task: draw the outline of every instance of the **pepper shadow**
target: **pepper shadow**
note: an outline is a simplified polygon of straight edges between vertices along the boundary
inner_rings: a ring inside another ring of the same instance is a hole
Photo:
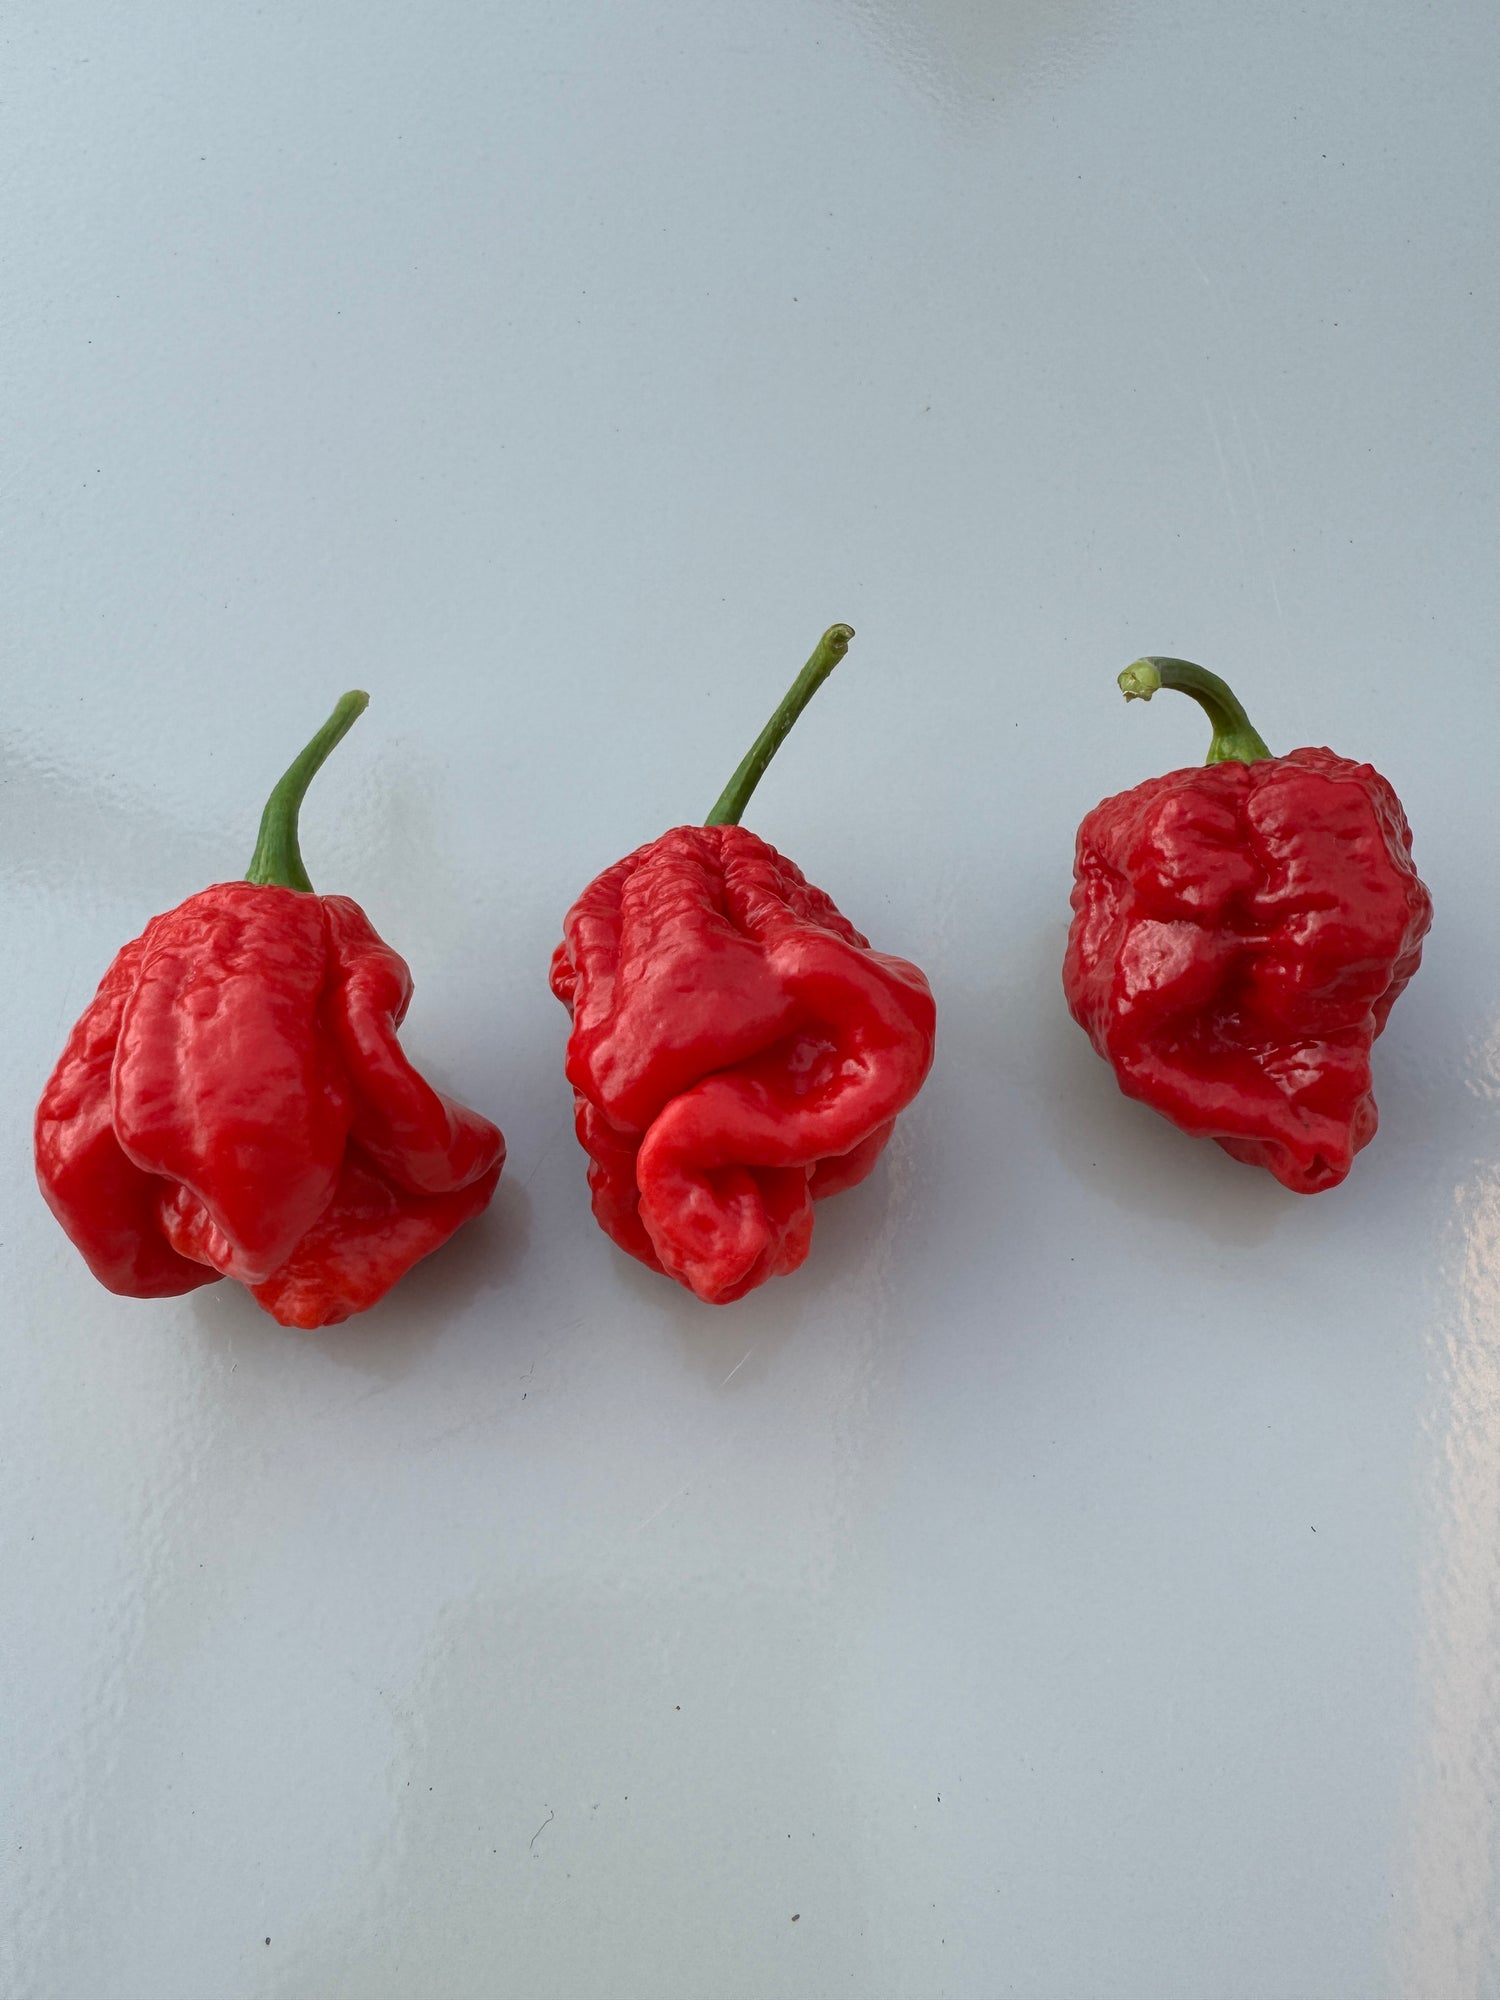
[[[669,1277],[649,1269],[611,1245],[620,1284],[646,1316],[665,1331],[690,1371],[716,1393],[737,1394],[768,1375],[774,1357],[796,1337],[807,1312],[794,1301],[783,1304],[775,1295],[779,1288],[796,1283],[796,1279],[771,1279],[765,1287],[732,1304],[718,1307],[704,1302]]]
[[[660,1325],[665,1326],[691,1373],[701,1378],[717,1396],[742,1394],[770,1377],[782,1352],[799,1340],[825,1337],[831,1317],[847,1319],[856,1296],[863,1316],[872,1323],[884,1320],[893,1266],[899,1262],[904,1231],[922,1226],[913,1209],[915,1171],[900,1126],[868,1180],[817,1205],[811,1248],[804,1264],[795,1272],[773,1278],[741,1299],[720,1307],[703,1302],[673,1280],[652,1272],[617,1250],[622,1283]]]
[[[1277,1183],[1269,1173],[1234,1161],[1213,1142],[1183,1134],[1155,1111],[1122,1095],[1109,1068],[1071,1018],[1060,988],[1066,927],[1051,926],[1036,941],[1035,993],[1048,995],[1051,1003],[1035,1008],[1030,1026],[1039,1101],[1058,1156],[1067,1171],[1117,1207],[1142,1217],[1169,1213],[1227,1247],[1252,1250],[1267,1242],[1301,1199]]]
[[[9,880],[95,906],[105,901],[138,902],[143,918],[233,871],[239,846],[220,829],[195,823],[114,776],[65,767],[50,756],[8,737],[0,739],[0,836]]]
[[[1020,94],[1045,81],[1082,75],[1118,35],[1115,7],[1102,0],[978,0],[828,0],[869,39],[901,77],[952,124],[963,127],[994,120]]]
[[[505,1281],[529,1243],[531,1204],[523,1185],[502,1179],[489,1209],[462,1228],[447,1244],[419,1263],[374,1307],[337,1325],[311,1330],[283,1327],[260,1309],[244,1288],[227,1280],[191,1296],[195,1313],[205,1337],[226,1345],[233,1359],[252,1358],[260,1363],[287,1341],[311,1346],[330,1360],[390,1385],[406,1377],[452,1323]]]

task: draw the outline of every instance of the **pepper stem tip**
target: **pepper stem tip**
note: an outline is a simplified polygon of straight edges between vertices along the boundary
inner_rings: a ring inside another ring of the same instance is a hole
[[[826,629],[808,660],[704,821],[707,826],[739,824],[750,798],[775,753],[814,694],[846,654],[855,631],[846,623],[837,623]]]
[[[311,781],[334,748],[368,706],[370,697],[364,690],[351,690],[342,695],[325,723],[302,750],[273,789],[262,815],[256,847],[245,879],[253,884],[280,886],[311,894],[312,886],[301,857],[298,834],[298,819],[301,805]]]
[[[1192,662],[1164,656],[1146,656],[1134,662],[1118,676],[1118,684],[1127,699],[1149,700],[1162,687],[1180,690],[1195,700],[1205,712],[1214,731],[1205,763],[1239,762],[1248,763],[1270,758],[1273,754],[1253,726],[1236,696],[1220,677]]]
[[[1142,658],[1133,663],[1121,672],[1118,678],[1118,684],[1127,701],[1138,699],[1149,701],[1162,685],[1161,677],[1154,662],[1148,658]]]

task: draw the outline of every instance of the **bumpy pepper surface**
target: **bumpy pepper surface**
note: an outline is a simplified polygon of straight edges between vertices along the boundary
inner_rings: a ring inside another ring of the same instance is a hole
[[[43,1196],[97,1278],[112,1291],[141,1298],[177,1295],[226,1276],[241,1282],[279,1323],[312,1329],[366,1309],[491,1199],[504,1159],[504,1141],[493,1123],[434,1091],[407,1062],[396,1035],[413,991],[408,969],[349,898],[312,894],[296,844],[296,811],[310,777],[365,705],[363,695],[348,695],[271,796],[248,880],[213,885],[156,919],[116,957],[47,1083],[35,1119],[35,1161]]]
[[[801,708],[848,647],[848,627],[833,627],[737,773],[705,826],[676,827],[608,869],[573,903],[552,966],[552,988],[573,1014],[565,1068],[575,1091],[577,1136],[588,1154],[594,1216],[620,1248],[714,1304],[726,1304],[803,1262],[810,1246],[814,1202],[865,1179],[930,1069],[936,1012],[926,980],[913,964],[879,953],[789,861],[737,822],[755,783]]]
[[[1338,1185],[1377,1128],[1370,1053],[1395,1001],[1418,967],[1432,903],[1412,864],[1410,827],[1392,787],[1370,766],[1312,747],[1273,757],[1222,680],[1189,662],[1155,658],[1137,662],[1119,677],[1126,697],[1148,699],[1160,686],[1180,688],[1204,705],[1215,728],[1207,766],[1170,772],[1098,805],[1079,826],[1064,986],[1070,1012],[1114,1070],[1123,1093],[1149,1104],[1189,1134],[1212,1138],[1237,1160],[1264,1167],[1293,1192],[1312,1193]]]

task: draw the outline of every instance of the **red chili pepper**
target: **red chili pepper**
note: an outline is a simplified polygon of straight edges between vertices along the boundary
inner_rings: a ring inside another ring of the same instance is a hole
[[[1411,862],[1411,833],[1395,792],[1371,767],[1313,747],[1273,757],[1224,682],[1190,662],[1148,657],[1118,677],[1126,698],[1148,700],[1159,687],[1178,688],[1202,704],[1214,728],[1206,767],[1174,771],[1102,803],[1084,819],[1077,836],[1072,923],[1062,979],[1070,1009],[1129,1096],[1147,1103],[1188,1133],[1213,1138],[1236,1159],[1264,1167],[1293,1192],[1310,1193],[1337,1185],[1377,1128],[1370,1053],[1394,1002],[1418,967],[1432,903]]]
[[[738,823],[756,783],[805,704],[848,650],[850,627],[830,628],[703,825],[674,828],[605,871],[572,905],[552,965],[552,988],[573,1014],[565,1069],[575,1093],[577,1136],[587,1152],[595,1217],[618,1246],[713,1304],[725,1304],[802,1263],[810,1246],[813,1202],[864,1179],[932,1064],[935,1010],[927,982],[913,964],[878,953],[793,864]]]
[[[408,969],[349,898],[313,895],[296,837],[299,806],[313,775],[368,703],[364,693],[349,693],[280,781],[268,801],[246,881],[216,884],[159,917],[119,953],[74,1031],[37,1107],[34,1154],[42,1194],[97,1278],[112,1291],[135,1297],[174,1296],[226,1276],[239,1280],[280,1324],[308,1328],[335,1323],[373,1304],[411,1267],[489,1203],[504,1160],[504,1139],[492,1123],[435,1092],[406,1061],[396,1035],[413,991]]]

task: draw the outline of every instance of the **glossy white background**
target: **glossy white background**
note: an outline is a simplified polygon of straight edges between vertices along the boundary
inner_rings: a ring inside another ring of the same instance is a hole
[[[1496,14],[1483,3],[1197,7],[1180,0],[752,0],[415,6],[19,3],[6,18],[3,139],[3,712],[4,1451],[0,1453],[0,1991],[19,2000],[792,2000],[1483,2000],[1500,1992],[1500,928],[1496,921]],[[154,1305],[97,1290],[33,1190],[26,1132],[40,1082],[113,951],[154,912],[245,866],[268,784],[347,685],[373,700],[309,801],[303,844],[317,886],[356,895],[417,972],[408,1048],[506,1127],[511,1161],[491,1214],[363,1321],[313,1337],[282,1332],[229,1286]],[[623,1260],[590,1222],[545,971],[564,906],[602,864],[708,805],[823,625],[841,617],[860,635],[763,785],[750,816],[884,946],[924,964],[940,1000],[939,1063],[875,1179],[822,1211],[805,1271],[719,1313]],[[1382,1131],[1342,1190],[1303,1201],[1126,1103],[1063,1010],[1058,981],[1075,821],[1103,794],[1202,755],[1207,730],[1187,701],[1124,708],[1113,675],[1140,650],[1187,653],[1231,677],[1274,748],[1324,741],[1383,768],[1405,799],[1438,911],[1425,965],[1377,1051]]]

